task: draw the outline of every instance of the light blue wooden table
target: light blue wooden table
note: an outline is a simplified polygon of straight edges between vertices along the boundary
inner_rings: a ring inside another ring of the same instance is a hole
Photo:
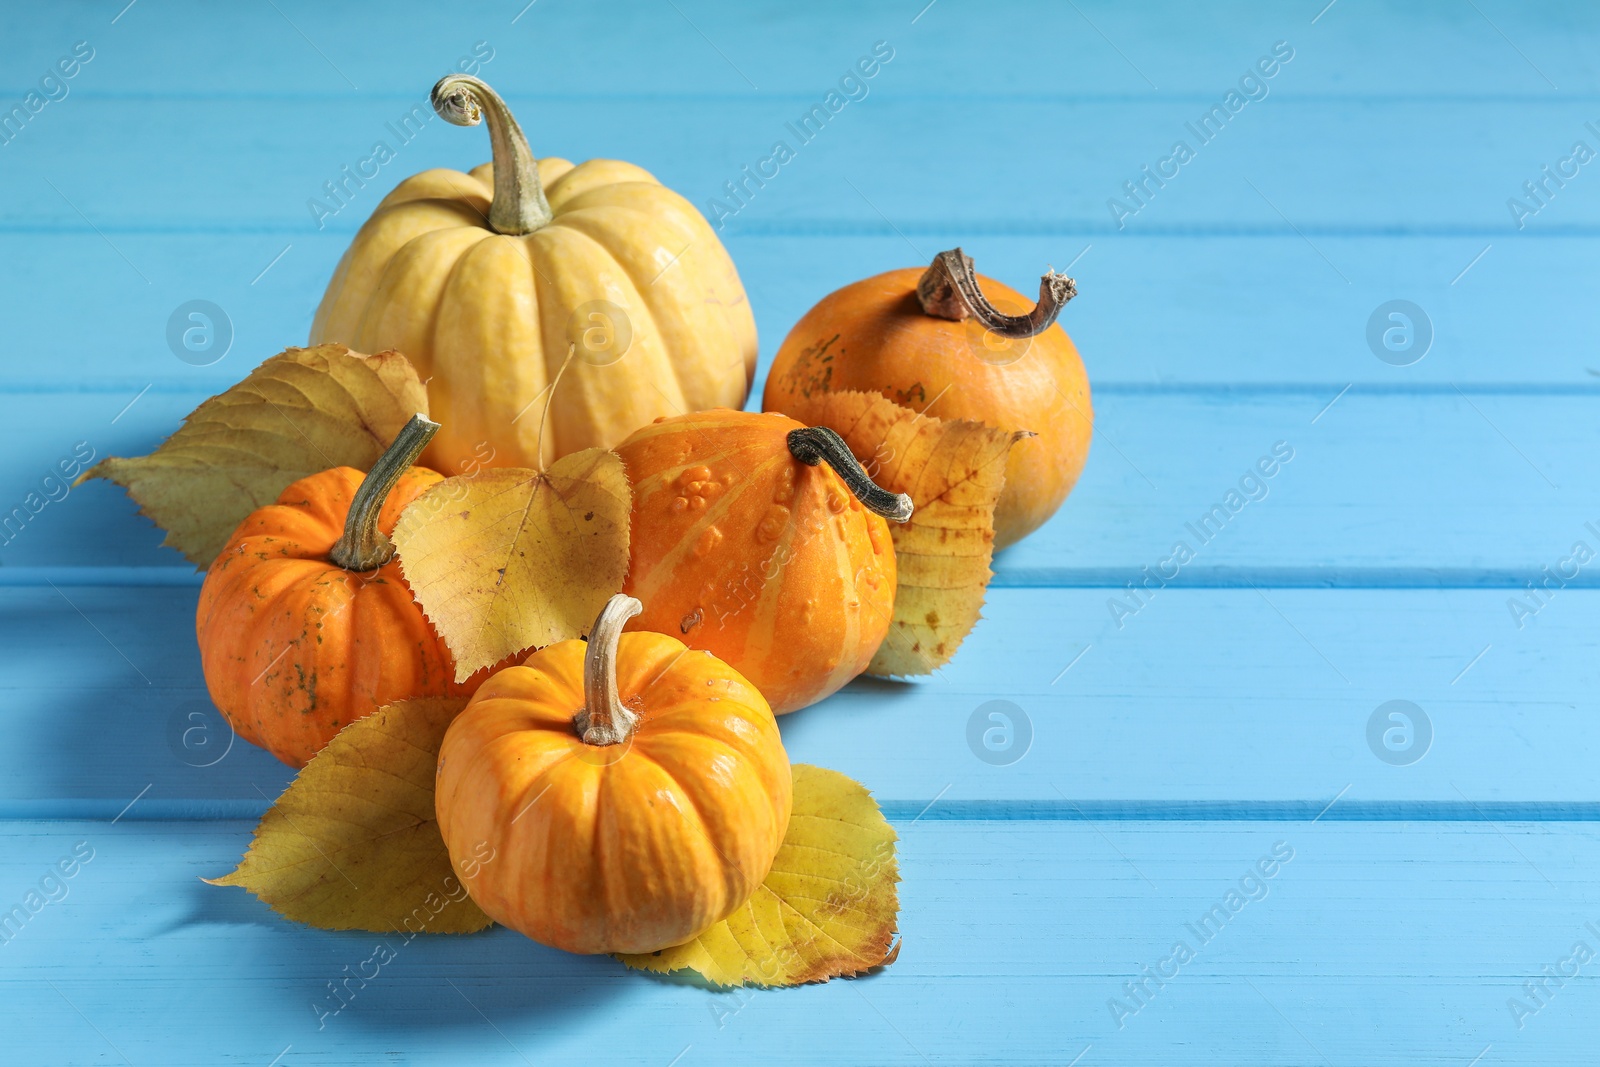
[[[79,46],[93,55],[0,137],[1,513],[39,492],[51,500],[0,545],[0,911],[41,887],[54,899],[0,944],[0,1061],[9,1064],[1053,1064],[1489,1065],[1593,1062],[1600,1035],[1600,656],[1600,547],[1600,162],[1600,13],[1592,5],[1475,0],[1116,5],[1094,2],[535,3],[354,5],[101,2],[8,7],[0,17],[0,120]],[[894,57],[724,228],[757,313],[764,367],[791,322],[832,287],[962,244],[987,273],[1025,289],[1047,264],[1070,269],[1083,292],[1062,318],[1088,362],[1100,421],[1084,480],[1054,522],[998,560],[986,618],[948,669],[916,685],[862,683],[783,723],[791,757],[847,771],[873,789],[901,833],[903,951],[896,966],[866,979],[788,991],[728,994],[545,949],[508,932],[413,941],[340,1013],[317,1022],[330,983],[371,955],[376,938],[294,927],[245,894],[199,883],[231,868],[288,771],[245,743],[184,744],[184,730],[209,714],[191,628],[198,580],[116,488],[100,482],[62,493],[44,478],[61,458],[148,452],[192,406],[304,335],[334,261],[372,205],[406,173],[486,159],[486,137],[431,121],[333,215],[307,207],[465,56],[514,104],[538,153],[638,161],[711,214],[710,201],[881,40]],[[1166,588],[1139,604],[1124,591],[1280,441],[1294,456]],[[168,348],[168,317],[191,299],[221,306],[234,336],[224,359],[195,367]],[[992,700],[1014,702],[1032,740],[997,764],[968,747],[968,719]],[[1408,339],[1389,302],[1412,303]],[[73,878],[46,880],[77,849]]]

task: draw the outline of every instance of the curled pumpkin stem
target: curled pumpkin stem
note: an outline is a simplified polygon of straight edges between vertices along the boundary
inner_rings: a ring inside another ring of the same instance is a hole
[[[388,563],[395,556],[395,549],[389,537],[379,528],[378,518],[389,495],[404,473],[414,464],[441,426],[418,412],[402,428],[391,445],[376,461],[358,488],[347,515],[344,531],[329,553],[330,561],[348,571],[372,571]]]
[[[1053,324],[1062,309],[1076,294],[1075,282],[1069,277],[1051,270],[1042,276],[1039,299],[1032,311],[1022,315],[1008,315],[995,308],[981,292],[972,260],[958,247],[938,254],[917,285],[918,300],[926,314],[956,322],[974,317],[988,331],[1009,339],[1022,339],[1035,336]]]
[[[616,658],[621,633],[626,622],[643,611],[642,602],[630,596],[617,593],[609,599],[598,615],[590,631],[584,662],[585,707],[574,717],[575,728],[584,742],[591,745],[604,746],[624,743],[633,735],[639,717],[621,702],[616,675]]]
[[[825,460],[841,478],[863,506],[886,519],[899,523],[907,522],[913,513],[913,503],[909,495],[892,493],[876,484],[853,455],[841,437],[831,429],[819,426],[793,430],[787,436],[788,447],[794,458],[812,467]]]
[[[482,80],[465,74],[454,74],[440,79],[431,90],[431,102],[435,111],[448,122],[463,127],[475,126],[486,117],[490,135],[494,176],[494,192],[488,222],[497,234],[522,235],[536,231],[550,222],[553,216],[540,181],[537,165],[525,136],[504,100]]]

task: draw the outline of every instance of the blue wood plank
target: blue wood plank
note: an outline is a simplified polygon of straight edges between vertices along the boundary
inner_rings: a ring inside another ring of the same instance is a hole
[[[1587,241],[1522,235],[1516,238],[1317,237],[1316,246],[1352,280],[1346,286],[1300,237],[994,236],[946,227],[905,240],[898,236],[728,236],[761,332],[762,373],[793,324],[823,295],[860,277],[920,263],[936,251],[960,245],[975,257],[981,271],[1025,291],[1047,266],[1070,267],[1081,291],[1061,319],[1084,355],[1095,389],[1228,388],[1293,385],[1335,391],[1350,383],[1386,388],[1544,385],[1594,392],[1597,359],[1570,337],[1600,331],[1600,310],[1588,296],[1600,283],[1600,263]],[[70,278],[96,301],[96,315],[75,314],[53,300],[15,301],[5,311],[10,358],[0,362],[0,388],[104,391],[129,397],[148,384],[216,392],[286,345],[305,343],[312,314],[349,236],[306,229],[299,234],[117,233],[108,242],[94,232],[14,234],[5,238],[14,254],[0,261],[0,291],[25,292],[41,278]],[[223,307],[233,331],[232,348],[213,365],[196,367],[175,357],[166,338],[169,319],[181,303],[204,298]],[[1420,361],[1402,367],[1380,360],[1368,343],[1368,323],[1379,306],[1399,298],[1422,307],[1433,341]]]
[[[1432,806],[1448,817],[1474,816],[1476,805],[1533,803],[1555,814],[1596,809],[1590,767],[1600,734],[1595,702],[1600,591],[1565,590],[1518,630],[1502,590],[1167,590],[1116,621],[1106,607],[1116,589],[995,589],[984,619],[951,663],[932,678],[906,684],[859,680],[831,699],[781,720],[791,759],[835,768],[870,785],[894,813],[940,818],[986,815],[1072,817],[1095,811],[1163,819],[1197,804],[1222,817],[1310,817],[1336,796],[1366,814],[1393,817]],[[0,688],[0,816],[113,816],[137,794],[145,811],[161,817],[259,812],[287,781],[289,771],[230,734],[208,707],[193,637],[194,587],[0,587],[0,638],[17,665]],[[1393,723],[1380,708],[1396,700],[1411,702],[1414,733],[1380,740]]]
[[[1534,1006],[1523,986],[1582,944],[1599,951],[1594,824],[1316,824],[913,822],[900,823],[902,953],[896,965],[868,978],[786,991],[729,993],[631,974],[610,959],[565,956],[502,929],[471,937],[387,939],[396,956],[336,1015],[320,1016],[331,983],[360,971],[382,936],[318,932],[283,922],[243,893],[198,882],[230,867],[248,840],[249,824],[13,823],[0,827],[0,901],[16,902],[81,841],[94,857],[0,949],[0,988],[9,1007],[8,1052],[17,1062],[215,1064],[367,1064],[380,1056],[414,1064],[586,1062],[968,1064],[1165,1064],[1179,1063],[1464,1065],[1492,1044],[1495,1063],[1582,1063],[1595,1034],[1588,1003],[1589,963],[1517,1024],[1506,1001]],[[1173,946],[1182,940],[1193,955],[1173,968]],[[1126,983],[1144,983],[1145,1003],[1130,998]],[[1143,975],[1159,965],[1169,975],[1159,986]],[[1115,1016],[1112,999],[1138,1011]],[[1196,925],[1220,905],[1204,933]]]
[[[434,77],[482,38],[498,49],[487,70],[517,90],[649,94],[666,91],[748,95],[809,92],[825,88],[861,46],[883,37],[927,60],[905,76],[909,89],[948,94],[953,72],[963,93],[1024,94],[1059,91],[1101,95],[1219,94],[1273,40],[1290,39],[1306,56],[1299,83],[1278,91],[1343,95],[1547,95],[1596,91],[1600,83],[1582,42],[1597,30],[1594,12],[1581,6],[1482,0],[1479,13],[1458,4],[1344,3],[1323,14],[1319,4],[1272,7],[1236,0],[1197,7],[1171,0],[1132,7],[1105,2],[1057,5],[1010,1],[979,5],[821,2],[794,9],[693,0],[667,5],[640,3],[537,4],[465,3],[453,5],[448,22],[417,33],[411,18],[368,3],[326,7],[304,0],[226,9],[193,1],[139,5],[112,23],[123,4],[64,5],[48,17],[19,10],[5,13],[0,60],[8,84],[22,89],[76,38],[90,38],[99,50],[80,93],[219,92],[296,95],[401,92]]]
[[[1511,240],[1523,232],[1593,235],[1600,226],[1600,186],[1579,167],[1521,227],[1506,204],[1586,138],[1594,151],[1592,99],[1351,101],[1270,97],[1234,115],[1209,141],[1187,130],[1210,105],[1201,100],[1136,102],[1091,100],[941,101],[936,134],[931,132],[926,101],[892,91],[890,65],[881,93],[835,115],[815,137],[789,133],[805,100],[513,99],[537,155],[625,158],[649,169],[703,210],[719,195],[731,213],[728,232],[908,235],[944,231],[1087,235],[1190,233],[1328,236],[1410,233]],[[403,99],[369,100],[351,95],[319,101],[249,98],[230,100],[184,99],[162,107],[141,99],[70,99],[58,114],[42,111],[7,149],[7,167],[0,174],[0,226],[117,234],[137,229],[189,232],[315,233],[318,217],[306,204],[386,138],[395,157],[363,188],[352,187],[327,228],[349,233],[401,176],[434,166],[471,167],[487,158],[486,135],[432,120],[407,142],[387,130],[411,106]],[[796,154],[769,182],[734,202],[724,186],[768,156],[780,139]],[[1170,155],[1182,139],[1195,157],[1135,197],[1123,186]],[[1017,145],[1005,158],[952,145]],[[1327,285],[1345,282],[1330,257]],[[161,173],[159,194],[138,175]],[[172,166],[175,147],[184,145],[183,167]],[[1107,203],[1121,198],[1126,216]]]

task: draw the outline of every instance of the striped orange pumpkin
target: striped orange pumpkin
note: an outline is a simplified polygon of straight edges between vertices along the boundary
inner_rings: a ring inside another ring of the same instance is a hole
[[[775,713],[788,713],[827,697],[865,669],[889,628],[896,590],[896,564],[885,516],[902,522],[910,516],[910,500],[876,487],[832,430],[808,428],[784,415],[719,409],[660,419],[634,433],[617,448],[634,483],[629,572],[624,591],[646,604],[631,628],[680,635],[690,647],[708,650],[740,672],[765,695]]]

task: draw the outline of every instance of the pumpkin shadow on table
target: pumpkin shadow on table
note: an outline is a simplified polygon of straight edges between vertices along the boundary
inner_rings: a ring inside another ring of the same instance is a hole
[[[609,957],[576,956],[541,945],[498,925],[474,934],[384,934],[360,931],[326,931],[285,920],[242,888],[210,886],[196,881],[184,889],[190,905],[186,915],[149,933],[154,938],[194,933],[197,927],[222,927],[221,935],[230,939],[230,959],[241,973],[278,976],[255,991],[261,997],[278,1001],[271,1009],[290,1019],[303,1018],[317,1029],[348,1026],[391,1035],[408,1031],[435,1032],[455,1028],[481,1031],[488,1025],[518,1024],[518,1043],[546,1028],[520,1024],[561,1021],[561,1031],[586,1011],[601,1010],[639,976]]]
[[[138,798],[126,815],[131,819],[145,818],[165,804],[168,817],[250,815],[264,809],[284,788],[294,771],[236,735],[208,698],[192,627],[198,586],[133,587],[143,611],[130,611],[130,589],[70,586],[28,605],[29,625],[13,652],[26,660],[57,668],[26,687],[37,689],[29,728],[16,734],[23,748],[14,764],[23,772],[9,784],[8,796],[91,804],[109,819]],[[63,649],[78,655],[69,670],[61,669]]]
[[[862,675],[852,680],[843,691],[846,695],[856,693],[872,697],[912,697],[921,681],[912,679],[892,679]]]
[[[296,772],[265,751],[237,736],[211,702],[196,668],[193,682],[127,686],[117,691],[69,692],[33,736],[40,750],[29,763],[40,777],[36,787],[28,788],[35,796],[93,800],[111,816],[133,801],[126,813],[129,819],[147,818],[166,803],[162,817],[231,817],[255,820],[286,787]]]
[[[908,680],[880,678],[862,675],[853,679],[839,691],[819,702],[778,717],[781,732],[786,745],[815,731],[822,737],[836,736],[843,719],[859,726],[876,714],[888,714],[896,702],[916,698],[925,679]]]

